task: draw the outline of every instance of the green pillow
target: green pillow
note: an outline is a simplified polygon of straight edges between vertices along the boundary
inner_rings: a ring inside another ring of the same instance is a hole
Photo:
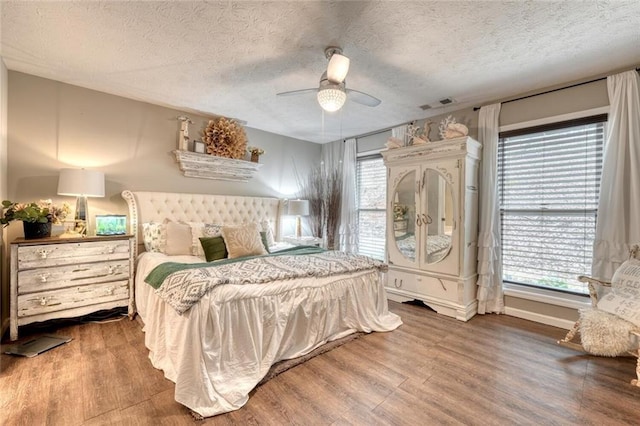
[[[199,239],[203,249],[207,262],[227,258],[228,254],[224,240],[220,235],[216,237],[200,237]]]
[[[263,231],[259,233],[260,234],[262,242],[268,254],[269,252],[270,254],[267,237],[267,232]]]

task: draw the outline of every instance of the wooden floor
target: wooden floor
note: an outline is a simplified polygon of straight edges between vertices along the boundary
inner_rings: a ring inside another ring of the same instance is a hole
[[[75,325],[59,329],[56,333],[72,336],[74,341],[33,358],[22,358],[2,355],[0,361],[0,425],[189,425],[193,424],[344,425],[433,425],[444,424],[513,425],[592,424],[597,425],[640,424],[640,389],[629,384],[635,373],[635,360],[631,358],[612,359],[587,356],[556,345],[564,330],[502,315],[476,316],[467,324],[442,316],[424,308],[390,302],[391,310],[402,317],[404,325],[392,332],[366,335],[285,372],[253,391],[246,406],[238,411],[195,422],[186,408],[173,401],[174,385],[149,363],[139,322],[126,320],[99,324]]]

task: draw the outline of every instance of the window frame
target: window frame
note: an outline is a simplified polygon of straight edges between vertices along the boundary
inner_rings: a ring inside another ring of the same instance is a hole
[[[383,224],[384,228],[382,258],[378,259],[384,261],[387,257],[387,232],[386,228],[387,222],[387,210],[386,206],[387,188],[387,169],[384,163],[382,155],[380,151],[367,151],[369,152],[358,153],[356,157],[356,186],[358,229],[358,235],[359,239],[358,248],[358,254],[372,255],[369,253],[361,253],[362,246],[360,238],[363,227],[361,226],[360,217],[360,212],[382,212],[384,217]],[[366,161],[370,161],[373,160],[381,160],[384,170],[384,180],[385,184],[384,193],[384,208],[379,209],[369,208],[361,208],[360,205],[361,189],[359,184],[360,182],[360,163]]]
[[[607,118],[609,106],[583,111],[503,126],[499,127],[499,140],[505,137],[537,133],[543,131],[554,130],[597,122],[604,122],[604,129],[602,151],[602,158],[604,154],[604,147],[606,143],[607,129]],[[584,307],[588,299],[588,292],[584,293],[570,290],[509,281],[503,279],[503,287],[506,295],[560,306],[577,308]],[[503,210],[502,205],[499,206],[501,217]],[[594,214],[597,218],[597,206]],[[502,245],[502,232],[501,234],[501,247]]]

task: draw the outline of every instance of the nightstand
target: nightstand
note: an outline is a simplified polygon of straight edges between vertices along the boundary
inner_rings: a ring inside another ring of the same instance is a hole
[[[322,239],[310,236],[303,236],[299,238],[292,236],[283,236],[283,241],[297,246],[306,245],[312,246],[316,246],[320,247],[322,244]]]
[[[101,310],[127,306],[130,317],[134,314],[133,293],[133,237],[129,235],[93,237],[71,239],[61,239],[56,237],[33,240],[18,239],[11,243],[10,258],[10,337],[12,341],[18,339],[18,327],[26,324],[53,319],[77,317]]]

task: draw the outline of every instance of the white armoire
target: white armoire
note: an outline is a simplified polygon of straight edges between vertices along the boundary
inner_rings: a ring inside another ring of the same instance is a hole
[[[478,171],[482,144],[469,137],[462,137],[419,145],[387,150],[382,152],[387,171],[387,261],[389,265],[386,290],[389,298],[396,301],[420,300],[439,313],[465,321],[477,314],[476,277],[478,218]]]

